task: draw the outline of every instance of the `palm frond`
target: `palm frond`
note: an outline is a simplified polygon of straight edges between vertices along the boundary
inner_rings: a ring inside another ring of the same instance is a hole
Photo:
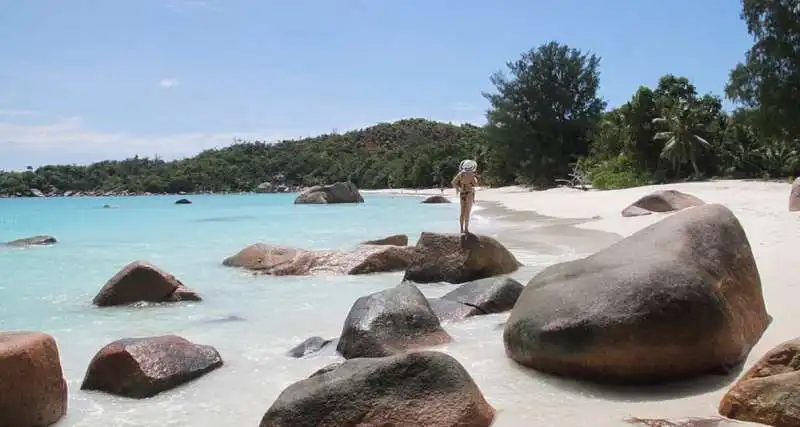
[[[659,132],[654,135],[653,140],[656,141],[660,141],[667,140],[671,138],[673,138],[674,134],[673,132]]]

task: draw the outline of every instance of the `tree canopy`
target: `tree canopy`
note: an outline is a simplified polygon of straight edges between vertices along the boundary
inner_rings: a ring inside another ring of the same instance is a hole
[[[597,54],[554,41],[530,49],[489,77],[494,89],[483,94],[489,104],[484,126],[450,124],[421,119],[407,119],[343,133],[333,133],[303,139],[273,143],[240,141],[226,148],[204,151],[193,157],[174,161],[137,157],[88,165],[49,165],[21,172],[0,172],[0,195],[29,195],[34,188],[47,192],[147,192],[154,193],[250,191],[265,181],[301,186],[350,180],[361,188],[434,187],[448,183],[461,159],[474,158],[479,164],[482,181],[496,186],[516,183],[551,186],[579,172],[597,188],[614,188],[710,177],[785,177],[797,175],[800,165],[800,120],[800,36],[800,0],[743,0],[741,17],[754,41],[740,64],[732,64],[724,95],[737,106],[733,111],[723,111],[721,96],[699,92],[689,77],[665,72],[652,87],[640,86],[624,104],[609,109],[599,93],[602,60]]]

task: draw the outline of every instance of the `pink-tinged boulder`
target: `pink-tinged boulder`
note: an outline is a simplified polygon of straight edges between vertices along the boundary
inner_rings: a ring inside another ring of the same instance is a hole
[[[50,335],[37,332],[1,332],[0,337],[0,427],[42,427],[54,424],[67,413],[67,386],[63,376],[57,344]]]
[[[664,190],[654,192],[639,199],[622,211],[622,217],[649,215],[655,212],[657,213],[670,212],[681,210],[691,207],[703,205],[704,201],[692,195],[675,190]]]

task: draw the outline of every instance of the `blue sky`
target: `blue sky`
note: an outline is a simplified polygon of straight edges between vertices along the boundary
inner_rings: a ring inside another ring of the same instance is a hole
[[[336,129],[342,131],[406,117],[425,117],[437,120],[482,123],[487,104],[480,92],[491,89],[488,76],[527,49],[555,40],[601,55],[601,95],[613,106],[625,102],[639,85],[654,85],[660,75],[670,73],[688,76],[701,91],[721,94],[730,69],[741,59],[752,42],[739,18],[740,2],[728,0],[493,0],[57,0],[0,0],[0,169],[16,169],[50,163],[85,163],[106,158],[122,158],[135,154],[175,158],[231,143],[234,137],[268,140],[312,135]]]

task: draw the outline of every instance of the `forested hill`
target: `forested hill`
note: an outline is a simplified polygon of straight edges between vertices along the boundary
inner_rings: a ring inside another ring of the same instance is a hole
[[[72,192],[132,193],[227,192],[251,191],[262,182],[273,182],[293,186],[304,186],[350,179],[361,188],[412,187],[430,187],[449,182],[461,159],[476,156],[483,137],[483,129],[472,125],[456,125],[420,119],[407,119],[389,123],[382,123],[364,129],[338,134],[333,133],[304,139],[273,143],[243,142],[224,148],[205,151],[191,158],[173,161],[137,157],[119,161],[103,161],[86,166],[70,165],[45,166],[23,172],[0,172],[0,195],[26,195],[36,188],[46,194]]]

